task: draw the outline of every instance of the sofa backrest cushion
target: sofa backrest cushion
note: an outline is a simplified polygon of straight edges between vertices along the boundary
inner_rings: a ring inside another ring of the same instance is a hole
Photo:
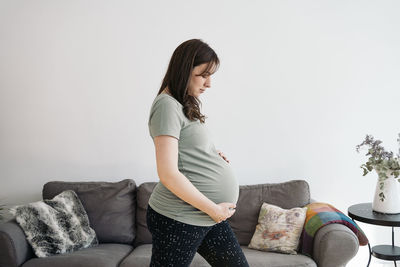
[[[136,223],[137,228],[136,233],[136,238],[134,244],[135,247],[142,244],[152,244],[152,237],[147,227],[146,218],[147,208],[150,196],[153,190],[157,183],[155,182],[147,182],[141,184],[137,189],[137,200]]]
[[[100,243],[117,243],[132,244],[136,234],[135,230],[136,190],[136,185],[134,181],[130,179],[126,179],[118,182],[69,182],[55,181],[49,182],[44,185],[42,194],[44,199],[50,199],[62,192],[66,190],[71,190],[75,191],[82,203],[88,215],[91,227],[95,230],[97,236]]]
[[[261,207],[264,202],[270,204],[278,206],[284,209],[290,209],[296,207],[302,207],[310,203],[310,192],[308,183],[303,180],[293,180],[288,182],[264,184],[250,185],[241,185],[240,187],[239,198],[234,215],[230,218],[228,220],[238,240],[240,245],[248,245],[255,231],[256,226],[258,222],[258,218]]]
[[[275,205],[285,209],[290,209],[296,207],[302,207],[310,203],[310,192],[308,183],[303,180],[294,180],[289,182],[252,185],[240,185],[239,199],[237,203],[237,208],[235,214],[228,220],[238,240],[241,245],[248,245],[255,231],[255,228],[258,222],[258,218],[261,207],[264,202]],[[157,182],[148,182],[140,185],[137,190],[137,204],[136,223],[137,229],[135,242],[135,246],[142,244],[151,244],[151,233],[147,230],[146,215],[147,207],[150,196]]]

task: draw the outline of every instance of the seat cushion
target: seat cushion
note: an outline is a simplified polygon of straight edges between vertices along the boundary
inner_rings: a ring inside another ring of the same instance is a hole
[[[130,255],[123,260],[119,267],[140,267],[149,266],[152,252],[152,245],[150,244],[146,244],[136,247],[134,250]],[[202,256],[197,253],[196,254],[190,266],[193,267],[193,266],[200,267],[210,267],[210,266],[207,262]]]
[[[95,231],[98,239],[100,243],[113,243],[132,244],[135,237],[135,230],[136,186],[134,180],[126,179],[119,182],[65,182],[55,181],[46,183],[43,188],[43,199],[50,199],[65,190],[72,190],[76,192],[89,217],[90,225]]]
[[[268,184],[246,185],[240,185],[239,199],[237,203],[236,211],[232,217],[228,219],[229,222],[237,238],[240,245],[248,246],[254,233],[258,222],[258,218],[261,207],[264,202],[267,203],[278,206],[284,209],[290,209],[296,207],[302,207],[310,203],[310,193],[308,183],[303,180],[293,180],[288,182]]]
[[[250,267],[317,267],[317,264],[309,257],[300,254],[294,255],[277,253],[273,252],[267,252],[251,249],[245,246],[241,246],[242,249],[248,261]]]
[[[131,245],[119,244],[100,244],[99,246],[84,249],[70,253],[56,255],[44,258],[34,258],[24,263],[21,267],[117,267],[122,260],[131,252],[133,248]]]
[[[317,267],[316,263],[310,258],[306,256],[298,254],[299,255],[292,255],[266,252],[250,249],[245,246],[241,246],[242,249],[248,261],[250,267],[296,267],[294,266],[302,267]],[[151,257],[152,244],[146,244],[137,247],[129,256],[124,259],[120,266],[121,267],[138,267],[149,266]],[[206,260],[200,255],[197,252],[190,266],[191,267],[210,267]]]

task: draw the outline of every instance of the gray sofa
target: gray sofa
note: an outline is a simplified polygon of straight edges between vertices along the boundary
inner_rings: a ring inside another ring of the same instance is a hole
[[[134,181],[128,179],[116,183],[100,182],[50,182],[45,184],[43,188],[43,199],[49,199],[67,189],[72,189],[77,193],[88,214],[92,227],[96,232],[100,244],[98,246],[80,250],[72,253],[53,256],[45,258],[37,258],[25,238],[23,231],[14,220],[0,224],[0,267],[116,267],[138,267],[149,266],[151,254],[151,236],[146,226],[146,209],[149,197],[156,183],[144,183],[137,187]],[[278,267],[308,266],[335,267],[344,266],[358,252],[358,241],[353,232],[343,225],[337,224],[327,225],[318,231],[314,240],[314,253],[312,258],[300,254],[290,255],[254,250],[247,247],[255,230],[261,205],[265,202],[280,206],[285,209],[307,205],[311,201],[309,187],[306,181],[300,180],[295,180],[282,183],[270,184],[246,185],[240,186],[240,194],[236,213],[229,220],[230,224],[234,231],[251,267]],[[210,266],[198,253],[190,266]]]

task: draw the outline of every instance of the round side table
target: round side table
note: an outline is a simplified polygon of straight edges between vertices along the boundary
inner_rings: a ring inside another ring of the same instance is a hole
[[[393,261],[395,266],[397,267],[396,260],[400,260],[400,247],[394,245],[394,227],[400,227],[400,214],[389,214],[379,213],[372,210],[372,203],[362,203],[353,205],[348,208],[348,214],[355,222],[355,220],[366,223],[375,225],[388,226],[392,227],[392,245],[378,245],[371,248],[370,244],[368,242],[369,252],[370,252],[369,259],[367,266],[368,267],[371,261],[371,255],[377,258],[384,260]]]

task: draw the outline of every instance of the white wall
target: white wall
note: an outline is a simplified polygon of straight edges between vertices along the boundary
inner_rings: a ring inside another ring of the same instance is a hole
[[[208,1],[108,1],[0,0],[0,199],[11,206],[40,199],[42,184],[52,180],[79,181],[116,181],[129,177],[139,183],[157,180],[153,145],[147,129],[148,113],[174,49],[186,39],[201,38],[213,47],[221,59],[220,69],[213,77],[212,86],[201,99],[216,146],[228,156],[241,184],[249,184],[304,179],[310,182],[313,198],[331,203],[346,213],[349,205],[372,200],[376,176],[362,177],[360,166],[365,158],[355,152],[355,148],[368,132],[383,140],[388,149],[397,150],[396,140],[399,130],[400,68],[400,1]],[[390,243],[390,229],[361,224],[373,243]],[[367,248],[362,247],[350,266],[366,265]],[[374,258],[372,266],[387,266]]]

